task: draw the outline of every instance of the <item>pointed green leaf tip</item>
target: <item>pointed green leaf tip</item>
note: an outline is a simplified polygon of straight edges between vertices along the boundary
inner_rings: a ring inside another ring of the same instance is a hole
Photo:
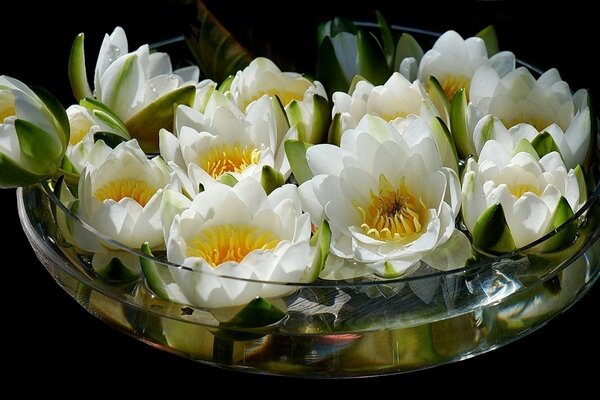
[[[87,97],[92,97],[92,93],[88,81],[85,63],[84,40],[84,34],[80,33],[74,40],[71,50],[68,65],[68,74],[71,87],[74,96],[77,101]]]
[[[101,140],[108,146],[114,149],[116,147],[121,143],[127,141],[127,139],[113,133],[109,132],[98,131],[93,134],[94,142]]]
[[[456,93],[452,101],[450,108],[450,120],[451,132],[459,154],[461,158],[465,159],[470,155],[477,154],[469,134],[467,123],[467,97],[464,89],[459,89]],[[490,119],[493,125],[493,119]]]
[[[257,328],[272,325],[282,320],[286,314],[282,311],[263,298],[257,297],[251,301],[231,319],[229,321],[221,323],[220,326],[247,328]]]
[[[234,176],[229,173],[225,173],[219,178],[219,182],[229,186],[231,187],[235,186],[238,182],[238,181]]]
[[[432,102],[438,111],[442,119],[447,126],[450,126],[450,103],[440,83],[434,76],[430,76],[429,81],[428,90],[428,94]]]
[[[165,300],[170,300],[170,298],[165,281],[161,275],[161,267],[156,265],[156,264],[152,259],[154,256],[151,251],[149,244],[146,241],[141,247],[141,253],[146,257],[140,257],[140,262],[142,273],[145,277],[148,288],[159,297]]]
[[[544,132],[536,136],[531,143],[533,147],[536,151],[540,158],[550,153],[555,151],[560,154],[559,149],[552,137],[548,132],[544,131]]]
[[[131,137],[137,139],[142,149],[147,153],[154,154],[159,152],[159,130],[163,129],[173,130],[173,123],[176,109],[180,105],[192,106],[196,91],[196,87],[191,85],[181,87],[162,96],[142,109],[127,121],[126,126]]]
[[[313,145],[297,140],[287,140],[284,144],[285,152],[294,176],[299,185],[309,180],[314,176],[308,164],[306,157],[306,150]]]
[[[497,35],[494,25],[489,25],[478,33],[477,32],[476,36],[484,40],[488,56],[488,58],[499,52],[499,47]]]
[[[185,40],[191,52],[205,76],[218,82],[222,82],[230,75],[235,74],[238,70],[242,70],[251,62],[252,58],[249,53],[231,34],[213,15],[201,1],[196,1],[198,12],[196,20],[189,26],[188,30],[185,34]]]
[[[311,246],[315,246],[315,251],[312,263],[305,273],[305,282],[313,282],[316,280],[323,269],[329,254],[331,238],[331,232],[329,224],[326,220],[323,220],[320,226],[311,239]]]
[[[392,32],[390,26],[383,16],[379,11],[375,11],[377,20],[380,30],[383,44],[383,48],[387,63],[390,68],[393,67],[394,57],[396,49]]]
[[[408,33],[403,33],[398,41],[396,46],[395,57],[393,68],[394,71],[399,71],[402,60],[409,57],[413,57],[419,64],[424,54],[424,51],[414,37]]]
[[[270,166],[266,165],[262,168],[261,178],[260,181],[263,188],[267,194],[267,195],[277,188],[281,187],[285,183],[285,179],[281,173]]]
[[[560,230],[542,244],[542,248],[544,253],[554,252],[562,249],[570,245],[575,240],[577,232],[577,226],[576,221],[572,221],[566,226],[562,227],[563,224],[571,218],[574,214],[567,200],[562,196],[558,203],[552,218],[552,225],[551,229],[556,229],[561,228]]]
[[[516,248],[509,228],[506,222],[504,211],[500,204],[495,204],[483,212],[478,218],[472,233],[474,246],[482,250],[498,254],[511,252]]]
[[[357,35],[357,41],[358,57],[357,61],[358,65],[358,74],[363,76],[374,85],[380,85],[384,84],[391,74],[391,72],[386,60],[383,50],[376,38],[372,33],[364,31],[359,31]]]

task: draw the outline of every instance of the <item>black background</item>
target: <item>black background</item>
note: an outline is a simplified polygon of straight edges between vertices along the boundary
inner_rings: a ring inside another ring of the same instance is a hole
[[[597,376],[597,360],[600,355],[597,330],[600,288],[595,287],[571,309],[528,337],[490,353],[458,363],[408,375],[349,381],[309,381],[243,374],[205,366],[161,352],[113,330],[87,313],[59,288],[36,259],[21,230],[16,212],[14,190],[1,191],[3,238],[2,287],[2,361],[4,390],[16,389],[25,393],[35,388],[54,393],[85,394],[69,388],[81,383],[97,394],[104,392],[158,393],[159,388],[194,390],[197,396],[203,396],[202,384],[225,393],[252,388],[283,397],[286,389],[309,396],[325,396],[313,391],[327,389],[367,389],[375,396],[385,395],[378,390],[381,384],[391,384],[399,397],[415,389],[428,394],[434,389],[465,396],[507,393],[517,395],[528,388],[539,391],[564,389],[578,391]],[[513,50],[517,56],[543,68],[557,67],[572,89],[583,87],[597,89],[598,64],[591,60],[598,54],[598,36],[591,13],[566,3],[558,10],[545,2],[528,6],[530,10],[500,1],[476,1],[439,5],[423,2],[384,2],[368,1],[360,8],[339,3],[294,0],[273,6],[271,2],[207,1],[209,6],[239,36],[252,38],[253,45],[260,44],[258,55],[272,50],[283,53],[298,68],[310,70],[315,49],[314,28],[316,23],[340,13],[354,19],[373,20],[373,9],[378,7],[391,22],[437,30],[456,29],[466,38],[492,22],[496,24],[503,49]],[[0,28],[0,73],[16,77],[31,85],[45,86],[66,105],[72,103],[66,70],[71,41],[78,32],[85,31],[90,75],[102,36],[118,25],[125,27],[131,47],[179,34],[193,15],[183,5],[161,2],[111,2],[84,2],[68,7],[46,1],[42,6],[27,2],[3,6]],[[270,37],[271,48],[263,44]]]

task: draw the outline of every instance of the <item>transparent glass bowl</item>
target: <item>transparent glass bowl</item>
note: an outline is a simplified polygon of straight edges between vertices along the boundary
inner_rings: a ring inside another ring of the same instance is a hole
[[[311,284],[250,281],[248,285],[262,285],[271,292],[288,293],[268,301],[283,312],[282,317],[264,324],[231,321],[242,307],[209,310],[163,300],[149,289],[143,277],[119,281],[109,281],[97,275],[90,264],[90,255],[63,240],[57,221],[86,230],[100,241],[110,241],[69,212],[53,193],[51,182],[18,189],[18,209],[23,228],[37,256],[59,285],[90,313],[112,326],[155,347],[204,363],[261,373],[329,377],[367,376],[402,372],[431,367],[470,357],[499,347],[533,331],[577,301],[597,279],[600,271],[600,189],[596,188],[585,207],[573,217],[580,228],[576,242],[565,250],[550,254],[540,254],[535,247],[554,236],[560,228],[526,248],[508,255],[479,262],[460,270],[445,272],[424,268],[409,277],[390,280],[371,279],[336,281],[318,280]],[[162,273],[169,274],[169,269],[184,268],[142,255],[139,251],[111,242],[133,256],[151,259]],[[163,46],[179,46],[178,42],[168,41]],[[432,35],[427,32],[412,30],[414,34]],[[225,280],[237,278],[218,277]]]

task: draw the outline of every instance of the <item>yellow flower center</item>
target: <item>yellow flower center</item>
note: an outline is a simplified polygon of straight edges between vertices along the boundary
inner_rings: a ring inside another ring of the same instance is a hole
[[[519,115],[506,118],[500,118],[505,126],[508,128],[515,126],[521,123],[529,124],[536,128],[537,131],[541,132],[550,125],[553,123],[539,115],[526,115],[523,113]]]
[[[529,192],[534,194],[539,197],[541,196],[540,190],[539,187],[535,186],[531,184],[519,184],[515,185],[509,185],[509,189],[512,194],[517,198],[518,198],[522,197],[525,193]]]
[[[251,252],[256,250],[269,251],[274,249],[280,241],[272,232],[248,226],[238,226],[230,224],[210,227],[201,231],[199,235],[191,241],[187,249],[187,257],[199,257],[205,260],[215,268],[224,263],[231,261],[239,263]]]
[[[384,176],[380,176],[379,194],[370,193],[371,199],[369,204],[365,206],[355,206],[362,215],[362,220],[361,228],[364,233],[375,239],[389,241],[400,240],[421,231],[423,227],[423,223],[426,217],[425,213],[427,208],[421,198],[417,200],[409,191],[403,182],[399,188],[394,188]]]
[[[106,184],[95,192],[94,196],[100,201],[111,199],[117,202],[124,198],[131,198],[143,207],[144,207],[156,192],[158,190],[151,186],[144,181],[135,179],[117,179]]]
[[[456,75],[447,75],[444,79],[440,80],[440,84],[449,101],[451,102],[457,91],[464,87],[467,100],[469,99],[470,78],[462,75],[454,76]]]
[[[7,118],[16,115],[16,111],[13,104],[9,104],[2,108],[0,108],[0,123],[1,123]]]
[[[243,172],[248,166],[258,164],[261,154],[259,150],[251,146],[242,146],[237,143],[232,146],[228,145],[221,145],[211,149],[200,158],[199,165],[210,175],[216,179],[226,173],[234,172],[239,173]]]

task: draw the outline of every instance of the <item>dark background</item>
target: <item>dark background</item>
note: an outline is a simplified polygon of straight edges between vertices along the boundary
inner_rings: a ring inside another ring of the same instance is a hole
[[[33,388],[56,392],[73,392],[68,388],[75,383],[83,384],[95,393],[125,391],[140,394],[147,391],[154,394],[166,385],[175,392],[180,389],[192,389],[201,397],[203,384],[227,394],[233,390],[246,390],[252,387],[280,396],[297,387],[308,396],[325,396],[312,391],[326,389],[358,389],[377,390],[381,384],[392,384],[399,396],[411,390],[444,390],[448,393],[469,396],[502,393],[501,386],[517,385],[523,389],[509,388],[507,394],[518,394],[527,387],[537,392],[558,389],[576,390],[597,377],[597,360],[600,355],[597,336],[600,288],[596,287],[571,309],[528,337],[490,353],[463,362],[413,374],[354,381],[303,381],[243,374],[204,366],[161,352],[113,330],[87,313],[59,288],[36,259],[21,230],[16,211],[14,190],[0,192],[4,212],[1,220],[5,239],[0,247],[4,254],[2,278],[4,289],[2,320],[2,358],[4,389],[17,389],[25,393]],[[558,10],[547,3],[530,5],[531,11],[500,1],[455,2],[438,5],[427,2],[386,2],[368,1],[359,9],[340,2],[293,1],[276,3],[253,1],[206,1],[221,20],[239,37],[251,37],[259,55],[272,51],[283,52],[291,63],[309,72],[314,60],[315,43],[314,28],[318,22],[338,14],[360,20],[374,20],[373,9],[378,8],[391,22],[437,30],[454,29],[469,37],[490,23],[496,24],[503,49],[513,50],[517,56],[543,68],[557,67],[574,90],[583,87],[597,89],[598,65],[591,59],[598,54],[598,35],[592,13],[566,4]],[[125,27],[131,48],[179,34],[193,14],[176,2],[111,2],[87,2],[67,8],[56,2],[39,5],[23,2],[3,6],[0,28],[0,73],[16,77],[31,85],[45,86],[67,106],[72,102],[66,70],[71,42],[77,33],[85,31],[89,74],[93,73],[95,58],[104,33],[119,25]],[[373,391],[374,396],[383,396],[383,392]],[[263,45],[268,38],[271,47]]]

